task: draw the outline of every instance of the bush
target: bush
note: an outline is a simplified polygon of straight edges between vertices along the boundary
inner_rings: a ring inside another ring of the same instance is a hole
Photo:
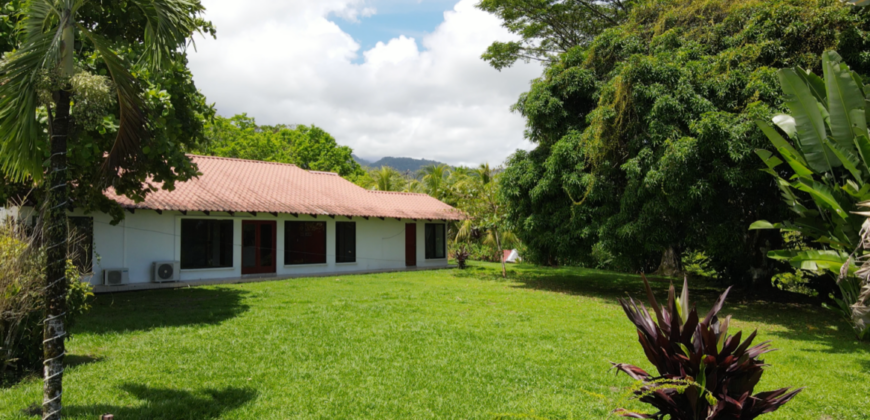
[[[42,361],[42,343],[43,337],[42,322],[44,314],[43,287],[45,260],[45,252],[39,244],[38,236],[22,225],[7,222],[0,226],[0,384],[7,384],[30,372],[40,371]],[[90,308],[89,301],[93,295],[89,284],[79,281],[72,281],[68,288],[66,325],[68,332],[76,317],[84,313]],[[82,275],[72,262],[72,258],[66,261],[68,279],[79,279]]]
[[[689,306],[687,280],[679,298],[675,297],[674,286],[670,287],[667,308],[658,306],[647,280],[643,277],[649,301],[658,322],[654,321],[648,310],[642,304],[639,308],[632,299],[619,301],[628,317],[637,327],[638,337],[648,359],[658,369],[659,375],[654,376],[635,366],[624,364],[613,365],[640,383],[632,389],[636,399],[655,407],[658,411],[652,414],[633,413],[623,409],[616,410],[625,417],[682,420],[706,419],[711,420],[747,420],[774,411],[792,399],[801,389],[791,390],[787,388],[751,395],[761,378],[765,364],[757,357],[770,351],[768,341],[749,347],[756,336],[756,331],[741,343],[742,332],[728,336],[729,315],[722,323],[717,316],[724,303],[728,290],[720,296],[703,320],[699,318],[697,308]]]

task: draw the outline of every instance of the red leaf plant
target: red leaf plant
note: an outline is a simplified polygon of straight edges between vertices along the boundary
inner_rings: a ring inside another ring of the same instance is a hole
[[[633,397],[658,409],[654,414],[643,414],[621,409],[614,411],[624,417],[681,420],[748,420],[774,411],[792,399],[801,389],[790,390],[786,388],[752,395],[766,365],[758,357],[773,350],[767,341],[750,347],[756,336],[756,330],[741,343],[742,332],[728,336],[729,315],[721,322],[717,315],[721,310],[730,288],[720,296],[703,320],[699,319],[697,308],[689,306],[687,281],[684,280],[681,296],[676,299],[674,285],[670,285],[667,308],[658,306],[645,275],[643,278],[649,302],[656,316],[657,323],[641,302],[640,309],[633,299],[619,301],[628,317],[637,327],[638,337],[648,360],[655,366],[660,375],[654,376],[635,366],[614,362],[614,368],[641,382],[633,389]]]

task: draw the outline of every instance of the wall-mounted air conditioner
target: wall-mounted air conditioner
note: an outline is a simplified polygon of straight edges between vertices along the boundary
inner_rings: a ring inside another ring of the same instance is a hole
[[[103,285],[121,285],[129,283],[129,270],[125,268],[119,269],[104,269],[102,273],[103,273]]]
[[[179,274],[180,268],[179,262],[175,261],[165,261],[161,262],[153,262],[152,277],[153,282],[171,282],[180,280]]]

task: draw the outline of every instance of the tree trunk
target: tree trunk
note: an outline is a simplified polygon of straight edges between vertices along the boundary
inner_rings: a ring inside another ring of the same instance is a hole
[[[44,244],[47,251],[46,287],[44,296],[46,315],[44,323],[44,381],[43,420],[57,420],[61,419],[63,360],[65,353],[65,335],[64,320],[66,309],[66,296],[68,287],[66,275],[67,241],[68,236],[66,211],[68,198],[66,165],[67,137],[69,128],[70,96],[67,91],[60,91],[55,94],[56,99],[56,112],[51,123],[50,138],[51,155],[48,177],[48,189],[43,211],[46,228]]]
[[[494,234],[499,254],[499,257],[501,261],[503,278],[506,278],[506,265],[503,251],[500,242],[500,240],[497,229],[494,229]]]
[[[659,267],[653,274],[664,276],[680,276],[683,272],[680,252],[672,246],[663,251],[661,262]]]

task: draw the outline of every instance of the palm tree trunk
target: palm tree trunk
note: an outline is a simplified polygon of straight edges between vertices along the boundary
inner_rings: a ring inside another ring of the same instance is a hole
[[[500,239],[498,233],[498,229],[494,229],[494,234],[499,254],[499,257],[501,261],[503,278],[506,278],[506,265],[503,251],[500,243]]]
[[[71,125],[70,116],[70,94],[68,90],[60,89],[54,93],[55,111],[54,117],[50,119],[50,158],[48,178],[48,188],[43,213],[46,227],[44,244],[46,248],[46,285],[44,294],[46,316],[43,328],[43,362],[44,366],[43,379],[44,383],[43,396],[43,420],[60,420],[62,405],[62,379],[64,370],[65,342],[66,334],[64,322],[66,314],[66,297],[68,289],[68,281],[66,271],[68,229],[66,212],[68,203],[67,157],[67,141]],[[74,34],[72,22],[71,9],[64,9],[62,20],[63,27],[61,49],[61,59],[57,64],[60,75],[66,79],[74,74]]]
[[[67,279],[65,274],[67,251],[67,219],[66,212],[68,199],[66,157],[70,110],[70,94],[65,91],[58,91],[56,95],[56,111],[51,123],[51,133],[50,145],[51,153],[48,180],[48,188],[44,211],[46,228],[44,241],[47,251],[47,261],[45,298],[46,317],[44,324],[44,381],[43,420],[60,420],[62,389],[63,361],[65,353],[65,333],[64,320],[66,309]]]

